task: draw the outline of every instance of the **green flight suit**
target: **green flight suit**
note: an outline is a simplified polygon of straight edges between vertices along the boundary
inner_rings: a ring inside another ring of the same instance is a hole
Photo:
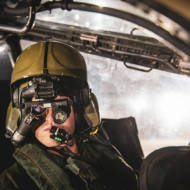
[[[48,152],[37,143],[28,143],[21,147],[16,149],[14,154],[15,162],[11,167],[2,172],[0,176],[0,189],[3,190],[70,190],[137,190],[137,181],[136,176],[132,168],[124,161],[122,157],[109,143],[95,135],[96,136],[90,137],[88,141],[80,143],[78,147],[80,155],[72,156],[67,156],[65,159],[61,157]]]

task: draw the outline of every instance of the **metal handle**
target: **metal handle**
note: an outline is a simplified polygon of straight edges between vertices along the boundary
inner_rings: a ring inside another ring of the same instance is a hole
[[[34,22],[35,18],[35,7],[30,6],[29,8],[29,12],[28,19],[25,25],[21,28],[14,27],[12,26],[13,27],[10,26],[0,25],[0,31],[3,31],[10,32],[18,34],[24,34],[30,30]]]
[[[139,71],[146,72],[150,72],[152,69],[152,64],[151,67],[148,69],[143,69],[131,66],[127,65],[126,61],[124,61],[124,64],[127,68]]]

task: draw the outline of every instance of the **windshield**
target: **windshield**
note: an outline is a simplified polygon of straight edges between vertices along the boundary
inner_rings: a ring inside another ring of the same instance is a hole
[[[54,9],[50,11],[52,12],[46,11],[37,13],[36,18],[36,19],[41,21],[45,21],[62,24],[66,24],[75,26],[79,26],[89,28],[95,30],[103,30],[117,32],[123,33],[127,33],[129,34],[135,27],[136,29],[135,34],[138,35],[149,36],[148,31],[141,27],[137,25],[127,21],[125,21],[121,19],[99,13],[88,12],[84,11],[72,10],[71,12],[67,11],[64,11],[60,9]]]
[[[148,73],[144,73],[139,71],[130,70],[125,67],[122,62],[112,60],[90,55],[84,55],[88,64],[88,68],[89,72],[88,76],[90,81],[91,86],[98,98],[100,107],[101,117],[106,118],[120,118],[132,116],[135,117],[137,124],[141,143],[145,154],[147,154],[160,147],[172,145],[187,145],[189,141],[190,131],[189,132],[190,118],[189,120],[190,104],[189,99],[190,93],[189,84],[190,80],[187,76],[183,76],[154,70]]]
[[[189,115],[190,109],[190,102],[188,101],[190,96],[190,89],[188,88],[190,80],[187,76],[180,75],[154,70],[148,73],[127,69],[121,61],[116,61],[111,59],[83,53],[84,56],[87,63],[89,84],[92,90],[97,96],[99,103],[101,118],[120,118],[132,116],[135,117],[143,150],[146,155],[158,148],[171,145],[186,145],[189,143],[190,131],[189,132],[190,119]],[[113,17],[96,13],[92,13],[81,11],[63,11],[60,9],[55,9],[50,12],[48,11],[37,13],[37,20],[53,22],[85,27],[96,30],[101,30],[118,32],[139,35],[148,36],[153,37],[152,33],[132,23]],[[22,40],[22,48],[25,48],[31,43],[26,41]]]

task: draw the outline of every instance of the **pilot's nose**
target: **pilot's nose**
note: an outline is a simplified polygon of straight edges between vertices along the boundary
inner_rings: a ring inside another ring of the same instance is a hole
[[[60,126],[60,124],[56,123],[53,118],[53,108],[51,107],[46,110],[47,114],[46,112],[46,117],[45,121],[51,125],[54,126]]]
[[[53,119],[52,115],[53,111],[51,107],[49,108],[47,108],[46,113],[47,111],[46,116],[46,121],[51,121]]]
[[[47,111],[46,116],[46,122],[51,123],[51,125],[55,126],[58,125],[54,122],[53,115],[53,111],[52,107],[49,108],[45,111]]]

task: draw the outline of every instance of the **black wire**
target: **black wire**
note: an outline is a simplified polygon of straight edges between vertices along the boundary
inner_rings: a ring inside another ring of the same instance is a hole
[[[46,76],[48,73],[47,63],[48,49],[48,44],[50,43],[46,42],[45,43],[44,56],[44,65],[43,72]]]

